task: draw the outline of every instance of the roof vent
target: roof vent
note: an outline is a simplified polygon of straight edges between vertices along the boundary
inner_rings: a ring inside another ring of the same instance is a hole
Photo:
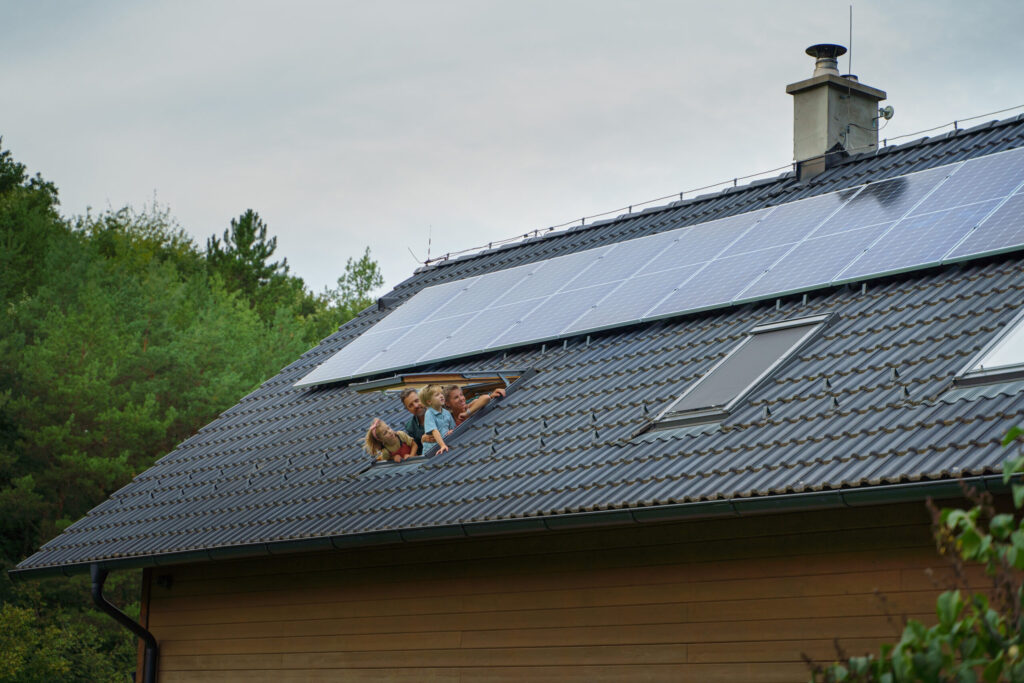
[[[873,151],[878,147],[878,102],[887,98],[886,92],[863,84],[853,75],[841,76],[838,69],[838,57],[848,52],[844,46],[832,44],[816,44],[806,49],[806,53],[815,58],[815,68],[812,77],[787,86],[786,91],[794,97],[794,154],[799,180],[806,180],[828,169],[850,154]]]
[[[806,54],[816,58],[815,68],[812,77],[816,77],[825,74],[840,75],[838,68],[838,58],[848,51],[844,46],[833,44],[817,44],[806,49]]]

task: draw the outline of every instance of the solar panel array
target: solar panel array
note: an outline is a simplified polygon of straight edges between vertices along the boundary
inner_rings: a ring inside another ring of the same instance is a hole
[[[724,305],[786,295],[826,285],[843,283],[1013,250],[1024,245],[1024,149],[1017,149],[793,202],[426,288],[295,384],[305,386],[366,376],[436,361],[583,334]]]

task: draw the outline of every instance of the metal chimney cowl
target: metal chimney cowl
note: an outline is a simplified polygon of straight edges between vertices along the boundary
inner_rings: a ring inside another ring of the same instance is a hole
[[[815,58],[815,68],[811,78],[788,85],[785,91],[794,96],[794,155],[800,179],[805,180],[824,171],[846,155],[876,150],[878,142],[877,120],[878,114],[878,103],[887,97],[885,92],[860,83],[855,76],[841,76],[838,69],[838,58],[847,52],[844,46],[831,44],[818,44],[807,48],[806,53]]]

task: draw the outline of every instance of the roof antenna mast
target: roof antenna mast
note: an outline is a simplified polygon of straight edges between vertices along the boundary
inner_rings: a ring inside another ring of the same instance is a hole
[[[853,46],[852,37],[853,13],[853,4],[851,3],[849,7],[849,37],[848,66],[847,73],[851,74],[853,73],[852,66],[852,50]]]

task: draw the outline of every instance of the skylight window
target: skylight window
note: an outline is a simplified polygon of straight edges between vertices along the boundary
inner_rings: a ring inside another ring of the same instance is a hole
[[[689,387],[667,408],[658,417],[649,427],[660,430],[721,421],[752,391],[781,366],[804,344],[822,329],[830,316],[822,315],[757,326],[732,351]]]
[[[966,372],[956,380],[956,384],[965,385],[986,384],[1020,379],[1024,378],[1024,311],[1008,325],[1002,334],[998,336],[971,361]]]

